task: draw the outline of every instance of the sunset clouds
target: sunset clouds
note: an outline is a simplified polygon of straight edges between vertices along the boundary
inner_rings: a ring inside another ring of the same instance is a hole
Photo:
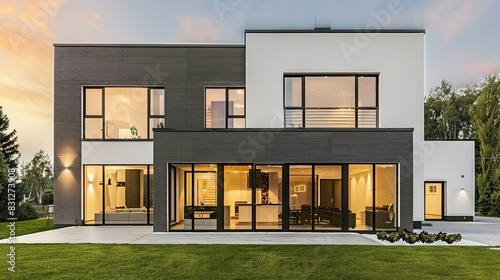
[[[53,65],[53,52],[52,43],[54,36],[50,28],[51,14],[56,15],[58,7],[39,6],[36,1],[22,0],[24,1],[6,1],[0,2],[0,55],[0,59],[2,66],[0,74],[0,92],[1,96],[0,103],[10,118],[11,129],[17,129],[19,142],[21,146],[22,160],[30,160],[34,153],[42,148],[51,154],[52,148],[52,139]]]
[[[28,161],[38,149],[42,148],[52,155],[53,145],[53,42],[96,43],[244,43],[244,29],[260,28],[265,29],[281,28],[312,29],[316,24],[336,28],[364,28],[366,23],[373,20],[373,14],[385,9],[390,1],[400,1],[402,13],[392,15],[386,28],[426,28],[426,90],[436,85],[444,78],[459,86],[479,82],[485,75],[500,71],[500,39],[498,35],[500,0],[421,0],[359,0],[355,1],[343,0],[192,0],[186,1],[158,0],[0,0],[0,103],[11,120],[11,128],[17,128],[23,161]]]

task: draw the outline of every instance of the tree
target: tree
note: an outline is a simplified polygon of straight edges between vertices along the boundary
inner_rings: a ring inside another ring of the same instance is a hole
[[[18,150],[19,146],[17,143],[16,129],[8,133],[10,119],[4,114],[2,106],[0,106],[0,177],[0,221],[6,221],[7,217],[7,213],[6,209],[8,208],[7,181],[4,181],[4,176],[7,178],[9,168],[17,169],[20,154]],[[15,201],[17,206],[22,194],[21,190],[17,189],[18,185],[16,184],[16,192]],[[16,171],[16,179],[17,177],[17,170]]]
[[[9,125],[10,121],[7,115],[4,114],[2,106],[0,106],[0,149],[4,155],[5,161],[10,168],[17,168],[19,160],[20,155],[19,148],[19,144],[17,144],[17,139],[16,132],[15,128],[12,132],[7,132]]]
[[[0,221],[6,221],[7,217],[7,212],[9,212],[4,210],[7,209],[7,197],[6,192],[8,180],[8,167],[4,159],[4,156],[2,151],[0,151],[0,207],[2,207],[0,211]]]
[[[478,198],[477,205],[480,212],[485,214],[497,216],[500,215],[500,123],[500,77],[497,75],[491,75],[482,83],[480,93],[475,104],[471,107],[469,111],[479,145],[480,159],[479,157],[480,171],[476,178],[476,184],[478,192]]]
[[[23,164],[21,170],[21,179],[22,177],[25,192],[28,196],[29,200],[35,200],[38,204],[42,204],[42,197],[45,191],[49,190],[53,188],[53,168],[51,163],[50,158],[43,150],[38,151],[32,159],[28,164]]]
[[[42,201],[43,205],[50,205],[54,203],[54,199],[53,192],[52,190],[49,190],[45,192],[42,197]]]
[[[425,98],[424,113],[424,129],[425,139],[469,139],[473,133],[473,128],[468,110],[476,99],[477,95],[475,88],[469,87],[459,91],[455,90],[450,82],[443,80],[440,85],[432,89],[429,95]]]

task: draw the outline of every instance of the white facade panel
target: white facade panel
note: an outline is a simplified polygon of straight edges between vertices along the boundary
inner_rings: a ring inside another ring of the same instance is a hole
[[[143,165],[148,164],[153,165],[153,141],[82,141],[82,165],[95,164],[141,164]]]
[[[285,73],[379,73],[379,128],[414,128],[414,220],[421,222],[424,218],[423,200],[424,156],[426,152],[423,133],[424,79],[424,35],[420,33],[381,33],[377,34],[347,33],[246,33],[246,40],[246,128],[271,128],[284,126],[283,113],[283,78]]]
[[[473,141],[425,141],[431,149],[429,154],[425,156],[425,181],[441,181],[445,182],[444,186],[445,202],[443,215],[448,216],[474,216],[475,200],[475,154]],[[423,184],[418,187],[423,191],[425,186]],[[419,203],[423,204],[423,201]]]

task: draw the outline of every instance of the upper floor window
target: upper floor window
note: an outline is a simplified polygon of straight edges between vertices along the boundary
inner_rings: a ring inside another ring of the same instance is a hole
[[[285,127],[351,128],[366,127],[378,127],[378,75],[285,75],[284,80],[284,111]]]
[[[223,87],[212,87],[205,89],[205,128],[245,128],[245,88]]]
[[[151,87],[84,87],[84,118],[83,139],[153,139],[153,128],[164,127],[164,89]]]

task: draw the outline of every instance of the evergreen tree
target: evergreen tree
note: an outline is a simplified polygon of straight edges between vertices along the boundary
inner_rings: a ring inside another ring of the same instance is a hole
[[[11,168],[17,168],[19,162],[20,154],[19,149],[19,145],[17,142],[16,129],[8,133],[9,124],[9,120],[8,115],[4,114],[2,106],[0,106],[0,150],[3,153],[6,164]]]

